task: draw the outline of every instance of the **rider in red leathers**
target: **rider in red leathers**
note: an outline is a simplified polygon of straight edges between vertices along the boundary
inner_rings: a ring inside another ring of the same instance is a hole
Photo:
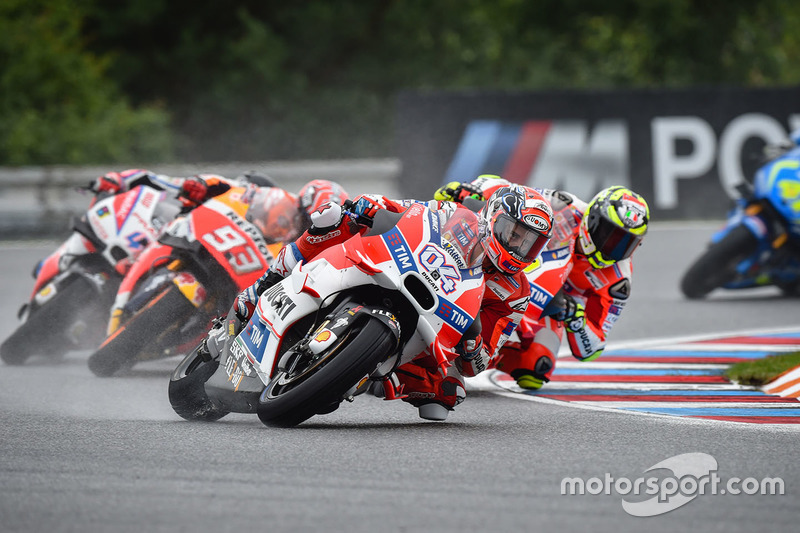
[[[465,398],[463,376],[473,376],[485,369],[492,358],[496,356],[521,319],[528,304],[530,287],[523,271],[538,255],[552,234],[552,209],[540,194],[529,188],[513,185],[496,191],[479,213],[479,230],[486,236],[481,240],[486,254],[483,264],[486,287],[482,308],[474,329],[464,337],[453,355],[454,365],[443,371],[433,362],[421,356],[395,370],[396,384],[404,400],[419,408],[420,417],[444,421],[448,412]],[[366,229],[355,217],[371,218],[380,208],[402,213],[414,200],[394,201],[382,196],[362,195],[347,207],[354,216],[348,216],[338,204],[327,204],[311,215],[313,226],[293,243],[283,248],[269,270],[251,287],[242,292],[229,313],[229,333],[237,332],[252,314],[260,294],[288,275],[300,261],[309,261],[326,248],[341,243]],[[458,209],[466,209],[456,203],[432,201],[424,203],[446,221]]]
[[[169,176],[142,169],[130,169],[118,172],[109,172],[93,180],[86,188],[95,193],[91,205],[95,204],[98,199],[123,193],[141,185],[161,191],[167,191],[168,195],[180,201],[184,213],[211,198],[219,196],[236,187],[246,187],[249,192],[243,200],[253,204],[246,217],[260,229],[269,242],[291,240],[311,225],[310,216],[321,204],[330,201],[341,203],[347,199],[347,192],[337,183],[326,180],[313,180],[304,185],[297,195],[280,190],[281,194],[267,195],[263,204],[256,201],[269,190],[277,192],[270,178],[252,172],[233,179],[227,178],[214,174],[200,174],[186,178]],[[81,235],[76,235],[72,240],[69,256],[65,258],[66,242],[47,257],[39,261],[32,272],[35,279],[43,268],[55,272],[62,271],[74,257],[95,252],[94,245]],[[291,197],[296,207],[288,212],[277,212],[275,205],[285,206],[285,202],[280,201],[284,195]],[[121,275],[130,267],[130,261],[119,266]]]
[[[558,350],[565,333],[571,353],[580,361],[590,361],[601,355],[609,332],[620,316],[630,294],[632,265],[631,256],[646,234],[650,208],[640,195],[624,187],[616,186],[602,190],[587,204],[570,193],[552,190],[540,190],[554,210],[554,235],[538,260],[527,270],[532,292],[531,302],[517,331],[518,340],[508,341],[492,366],[511,375],[523,389],[538,389],[549,380],[555,367]],[[509,182],[494,176],[482,176],[466,186],[454,182],[440,189],[439,195],[452,194],[483,196]]]
[[[113,195],[125,192],[139,185],[143,185],[173,193],[175,197],[181,199],[186,207],[190,208],[200,204],[206,200],[224,193],[232,187],[241,187],[251,183],[262,189],[275,188],[270,179],[257,174],[247,173],[238,178],[232,179],[213,174],[200,174],[186,178],[165,176],[141,169],[131,169],[119,172],[111,172],[99,177],[87,187],[98,195]],[[316,179],[305,184],[297,195],[289,194],[295,200],[297,212],[291,214],[291,220],[287,222],[287,233],[290,239],[294,239],[300,233],[311,226],[310,214],[317,210],[319,206],[327,202],[343,203],[347,198],[347,193],[340,184],[328,180]]]
[[[177,198],[182,200],[187,207],[192,207],[201,203],[207,199],[225,192],[231,187],[239,184],[235,181],[213,174],[200,174],[186,178],[180,177],[172,177],[155,173],[151,171],[142,169],[129,169],[119,172],[109,172],[97,178],[90,183],[88,188],[96,194],[95,199],[103,195],[114,195],[130,190],[136,186],[143,185],[159,190],[167,191]]]
[[[238,183],[213,174],[202,174],[186,178],[161,175],[142,169],[129,169],[119,172],[109,172],[93,180],[86,188],[95,194],[90,204],[92,207],[100,199],[126,192],[140,185],[146,186],[161,191],[167,191],[170,196],[180,201],[181,212],[192,209],[209,198],[224,193]],[[33,277],[37,278],[42,271],[55,274],[64,270],[78,256],[97,252],[95,245],[79,233],[75,233],[48,257],[39,261],[33,271]],[[119,273],[123,274],[130,268],[131,262],[125,259],[116,266]]]

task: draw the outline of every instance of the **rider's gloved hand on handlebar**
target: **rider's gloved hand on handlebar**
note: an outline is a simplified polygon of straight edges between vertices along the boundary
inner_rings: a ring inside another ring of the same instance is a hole
[[[255,294],[252,286],[243,290],[237,297],[233,309],[236,316],[240,321],[245,322],[249,321],[250,318],[255,310],[255,303],[258,299],[258,295]]]
[[[478,200],[485,200],[480,190],[468,183],[461,183],[456,181],[452,181],[437,190],[434,194],[434,200],[441,201],[451,201],[461,203],[467,198],[472,198]]]
[[[258,299],[253,286],[243,289],[234,301],[227,315],[225,322],[228,335],[233,336],[238,335],[255,311],[255,303]]]
[[[208,194],[208,187],[203,179],[195,176],[186,179],[181,186],[179,196],[186,199],[195,204],[200,204],[204,202]]]
[[[458,187],[460,187],[461,183],[456,181],[452,181],[441,187],[435,192],[433,198],[438,201],[453,201],[456,196]]]
[[[122,180],[118,172],[111,172],[97,178],[90,184],[88,188],[95,193],[106,193],[112,195],[119,193],[122,189]]]
[[[564,304],[564,308],[552,316],[554,319],[563,322],[565,327],[568,331],[575,332],[584,329],[585,321],[585,310],[583,305],[575,300],[570,294],[563,294]]]
[[[356,198],[351,209],[352,213],[360,217],[373,218],[378,211],[387,208],[379,196],[371,195],[361,195]]]

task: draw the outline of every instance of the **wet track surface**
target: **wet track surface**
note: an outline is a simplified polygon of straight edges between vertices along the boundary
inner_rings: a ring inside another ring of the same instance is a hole
[[[694,528],[705,531],[795,530],[800,511],[799,431],[788,428],[640,416],[524,401],[513,396],[474,390],[445,423],[422,422],[408,405],[364,397],[288,431],[264,428],[255,416],[232,415],[210,425],[185,422],[172,412],[166,396],[168,376],[178,359],[150,362],[119,378],[98,379],[86,368],[86,353],[72,353],[59,360],[35,359],[20,367],[0,366],[0,511],[1,531],[229,531],[253,529],[276,531],[517,531],[521,530],[672,531]],[[683,300],[676,284],[686,266],[701,251],[712,227],[655,226],[636,258],[632,298],[611,336],[611,344],[648,339],[800,326],[800,300],[780,298],[770,289],[738,294],[716,294],[702,303]],[[701,495],[681,508],[659,516],[636,518],[623,511],[621,494],[561,496],[563,478],[642,477],[648,468],[673,456],[698,451],[715,457],[720,478],[782,477],[786,495]],[[0,244],[0,337],[6,338],[16,325],[15,312],[33,285],[29,273],[35,260],[54,248],[54,243],[24,244]]]

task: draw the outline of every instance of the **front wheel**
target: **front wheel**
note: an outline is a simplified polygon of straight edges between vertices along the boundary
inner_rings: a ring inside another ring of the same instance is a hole
[[[205,361],[199,351],[202,348],[198,347],[187,355],[176,368],[171,377],[168,391],[169,399],[173,409],[178,415],[187,420],[213,422],[223,417],[230,412],[223,410],[211,401],[205,390],[205,384],[216,371],[219,366],[219,359]]]
[[[70,283],[61,287],[55,295],[41,307],[33,311],[25,322],[20,325],[15,332],[0,345],[0,357],[7,365],[22,365],[29,357],[36,355],[59,356],[70,350],[81,347],[81,343],[95,346],[103,339],[92,335],[92,331],[102,325],[99,318],[107,309],[106,299],[100,297],[94,285],[83,276],[76,276]],[[77,329],[78,324],[82,324],[82,334],[80,339],[72,339],[71,329]]]
[[[736,267],[743,260],[754,253],[759,245],[757,239],[750,230],[743,226],[735,226],[720,241],[711,244],[703,255],[699,257],[684,275],[681,281],[681,290],[688,299],[699,299],[704,297],[710,292],[734,280],[737,275]]]
[[[385,325],[376,319],[370,317],[360,328],[352,327],[331,347],[314,357],[299,353],[290,371],[278,371],[260,397],[257,411],[260,420],[267,426],[286,427],[296,426],[316,414],[331,412],[342,400],[344,395],[361,379],[369,375],[394,352],[395,338]]]
[[[150,302],[137,312],[106,340],[88,359],[88,366],[95,375],[102,377],[111,376],[123,369],[131,367],[144,356],[162,352],[164,348],[174,345],[182,327],[197,310],[191,302],[187,300],[176,286],[171,285],[156,295]]]

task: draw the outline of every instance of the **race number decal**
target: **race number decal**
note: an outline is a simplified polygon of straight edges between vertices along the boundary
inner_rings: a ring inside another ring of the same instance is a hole
[[[418,257],[421,264],[431,275],[434,280],[438,281],[443,291],[447,294],[453,292],[456,288],[456,282],[461,280],[458,270],[453,266],[447,263],[446,257],[442,251],[431,245],[427,245],[420,253]]]
[[[219,252],[224,255],[238,276],[262,269],[260,260],[258,255],[248,243],[247,239],[231,226],[223,226],[202,236],[202,240]]]
[[[147,237],[143,233],[139,232],[135,232],[127,236],[128,247],[132,250],[138,250],[144,247],[148,242]]]

